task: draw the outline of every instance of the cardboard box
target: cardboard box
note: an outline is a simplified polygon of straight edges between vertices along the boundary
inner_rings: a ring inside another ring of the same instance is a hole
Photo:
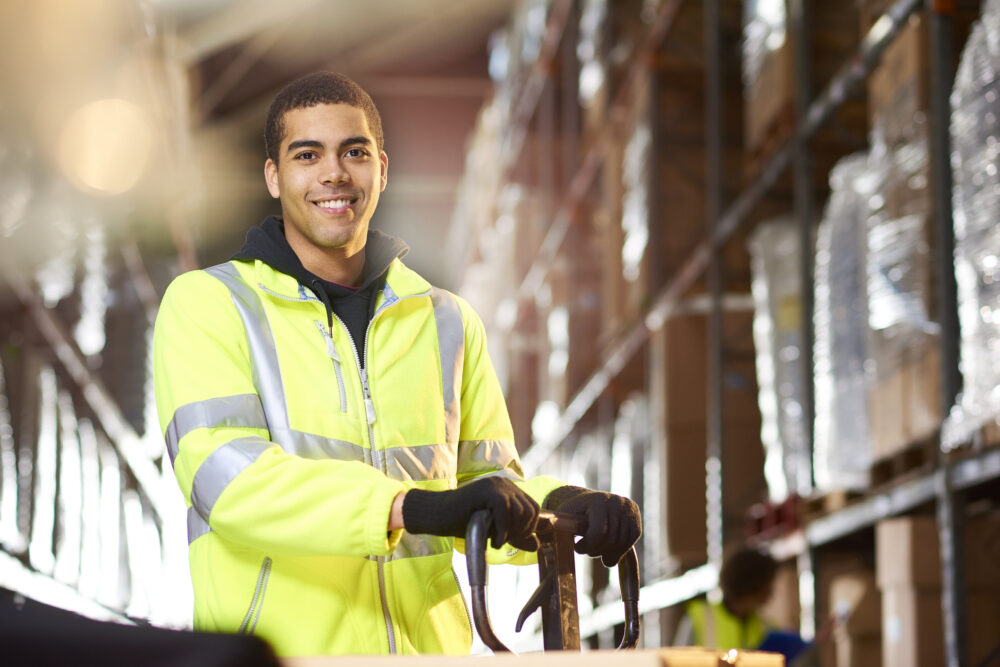
[[[882,641],[880,636],[853,637],[836,633],[833,641],[836,667],[882,667]]]
[[[749,651],[734,651],[724,654],[711,650],[699,648],[670,648],[621,651],[545,652],[516,655],[502,654],[491,656],[343,656],[284,658],[281,663],[287,667],[428,667],[440,665],[444,667],[482,667],[484,658],[491,665],[502,667],[605,667],[610,664],[628,667],[719,667],[735,665],[743,667],[784,667],[784,658],[777,654]]]
[[[934,516],[909,516],[882,520],[876,526],[876,579],[880,588],[898,586],[927,587],[941,587],[941,572],[940,547],[937,522]],[[971,589],[1000,589],[1000,514],[991,513],[966,519],[965,532],[965,584]]]
[[[882,630],[882,614],[881,597],[873,573],[866,571],[861,572],[839,574],[830,582],[829,607],[830,615],[836,619],[836,630],[846,638],[880,637]]]
[[[883,664],[888,666],[903,665],[910,667],[937,667],[946,664],[943,637],[941,591],[937,588],[915,588],[896,585],[882,589],[883,623]]]
[[[881,520],[876,525],[876,578],[879,587],[883,589],[895,587],[940,587],[942,568],[940,558],[937,522],[934,516],[908,516]]]
[[[885,50],[880,63],[872,72],[868,82],[869,104],[872,127],[879,121],[883,124],[886,142],[891,146],[914,139],[926,132],[926,111],[929,107],[927,39],[927,25],[921,13],[915,13]]]
[[[770,52],[764,57],[757,80],[745,90],[744,143],[749,152],[757,152],[763,148],[776,125],[782,122],[791,122],[794,105],[795,77],[793,48],[791,42],[786,39],[785,43],[777,49]]]

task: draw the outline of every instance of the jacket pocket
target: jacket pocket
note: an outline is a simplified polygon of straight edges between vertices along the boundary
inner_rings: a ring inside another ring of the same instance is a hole
[[[272,559],[269,557],[265,557],[261,565],[252,599],[248,610],[239,629],[239,634],[244,634],[253,635],[259,619],[272,565]]]

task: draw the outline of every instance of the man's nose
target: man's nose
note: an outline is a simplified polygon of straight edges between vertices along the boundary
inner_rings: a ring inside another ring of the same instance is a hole
[[[348,172],[341,161],[335,157],[331,157],[324,165],[323,171],[321,173],[321,182],[326,183],[345,183],[350,180],[350,176]]]

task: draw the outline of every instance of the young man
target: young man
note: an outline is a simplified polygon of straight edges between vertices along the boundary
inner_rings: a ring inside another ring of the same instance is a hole
[[[434,287],[399,261],[408,248],[401,241],[369,228],[388,170],[379,115],[368,94],[345,76],[320,72],[292,83],[276,97],[267,116],[265,180],[283,215],[250,230],[244,247],[230,262],[179,276],[166,291],[157,321],[154,344],[157,407],[174,470],[189,507],[189,547],[197,629],[257,634],[272,643],[279,655],[350,653],[468,653],[471,643],[470,621],[451,567],[452,549],[475,509],[491,510],[491,562],[529,563],[538,544],[533,532],[540,506],[588,515],[590,529],[576,549],[614,564],[637,539],[641,529],[636,504],[622,497],[567,486],[547,476],[524,480],[501,390],[488,356],[481,320],[464,300]]]

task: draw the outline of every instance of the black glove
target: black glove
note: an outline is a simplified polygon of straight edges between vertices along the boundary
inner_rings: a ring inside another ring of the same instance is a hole
[[[634,544],[641,534],[641,517],[637,504],[627,497],[571,486],[562,486],[550,492],[544,502],[545,509],[586,516],[588,523],[587,531],[575,545],[575,552],[595,557],[600,556],[605,566],[610,567],[616,565],[621,558]]]
[[[531,497],[508,479],[500,477],[486,477],[453,490],[441,491],[431,491],[412,489],[406,492],[402,508],[404,527],[409,533],[459,537],[465,537],[467,524],[471,515],[477,510],[486,509],[490,511],[491,519],[487,530],[494,548],[499,548],[506,543],[523,550],[538,551],[538,541],[534,534],[538,518],[539,506]]]

